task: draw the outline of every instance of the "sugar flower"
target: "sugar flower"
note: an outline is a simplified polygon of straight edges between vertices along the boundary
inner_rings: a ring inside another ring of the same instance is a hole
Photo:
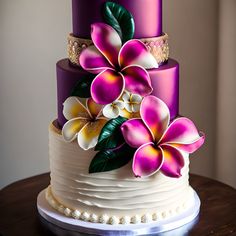
[[[138,110],[138,112],[129,112],[124,108],[125,109],[121,110],[120,116],[121,116],[128,119],[139,118],[140,118],[140,114]]]
[[[124,106],[127,111],[131,113],[139,112],[140,108],[141,100],[142,102],[142,97],[140,95],[136,94],[132,94],[126,91],[125,90],[123,96],[122,94],[122,99],[124,102]]]
[[[78,144],[82,149],[87,150],[94,147],[97,143],[98,137],[103,127],[108,120],[102,116],[102,106],[97,104],[90,98],[86,100],[86,107],[81,103],[77,97],[69,97],[64,103],[63,113],[66,119],[68,120],[63,127],[62,132],[63,137],[66,142],[71,142],[77,138]]]
[[[152,175],[160,170],[164,175],[171,177],[181,177],[181,170],[184,164],[183,152],[192,153],[198,149],[204,142],[205,138],[204,134],[200,135],[192,121],[183,117],[175,119],[174,121],[170,123],[170,113],[166,104],[161,100],[153,96],[147,96],[142,100],[140,111],[141,119],[132,119],[125,122],[121,127],[122,132],[126,142],[132,147],[137,148],[133,160],[133,166],[132,166],[134,174],[138,177],[143,177]]]
[[[151,93],[152,91],[151,81],[148,73],[145,69],[155,68],[159,67],[155,59],[141,41],[135,39],[127,42],[122,46],[122,42],[120,37],[116,31],[109,25],[102,23],[96,23],[92,25],[91,37],[95,46],[91,46],[82,51],[80,58],[80,64],[83,69],[91,73],[98,74],[92,83],[91,88],[91,93],[93,100],[97,103],[105,105],[110,104],[119,98],[125,89],[133,93],[145,96]]]
[[[121,111],[123,110],[125,106],[123,101],[120,101],[118,100],[114,102],[105,106],[103,109],[103,115],[108,118],[111,119],[116,118],[121,115]]]

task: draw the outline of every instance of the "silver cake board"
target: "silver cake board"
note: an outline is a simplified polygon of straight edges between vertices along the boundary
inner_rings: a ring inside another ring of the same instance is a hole
[[[169,218],[154,222],[148,223],[135,224],[123,225],[112,225],[96,223],[92,223],[74,219],[61,214],[51,207],[48,203],[45,197],[45,190],[39,193],[37,200],[37,206],[40,216],[48,222],[47,227],[54,233],[61,236],[68,235],[74,236],[77,235],[84,235],[86,234],[91,235],[114,236],[119,236],[156,235],[161,235],[165,236],[172,235],[185,235],[193,226],[196,223],[200,208],[200,200],[196,192],[194,190],[194,198],[190,207],[178,215]]]

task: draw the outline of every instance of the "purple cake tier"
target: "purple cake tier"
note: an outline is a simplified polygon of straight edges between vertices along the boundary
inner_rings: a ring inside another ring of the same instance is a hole
[[[157,37],[162,35],[162,0],[113,0],[111,1],[121,5],[131,12],[134,18],[135,22],[135,33],[134,38],[140,38]],[[72,0],[73,26],[73,32],[74,36],[82,38],[90,38],[90,27],[92,23],[97,22],[104,22],[102,13],[103,5],[107,0]]]
[[[179,115],[179,66],[178,62],[172,59],[169,59],[167,63],[159,67],[158,69],[148,70],[152,83],[153,88],[153,92],[152,94],[161,99],[166,103],[169,108],[171,117],[171,120],[175,118]]]
[[[153,87],[153,92],[152,94],[158,97],[164,101],[170,109],[171,119],[173,119],[178,116],[178,112],[179,106],[178,107],[179,95],[179,67],[178,63],[174,60],[170,59],[167,64],[164,65],[157,69],[149,70],[148,71],[151,78],[152,83]],[[78,82],[81,78],[95,76],[79,68],[71,66],[68,59],[62,59],[57,64],[57,82],[58,104],[58,122],[60,126],[64,125],[66,121],[65,117],[63,115],[63,104],[66,99],[70,96],[72,91],[74,87]]]

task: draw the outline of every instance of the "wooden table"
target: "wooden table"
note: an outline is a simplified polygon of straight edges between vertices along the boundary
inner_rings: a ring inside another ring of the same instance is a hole
[[[49,174],[47,173],[16,182],[1,190],[0,195],[0,235],[7,236],[23,235],[26,236],[52,236],[53,234],[49,232],[41,225],[37,211],[36,204],[37,194],[49,185]],[[199,220],[187,235],[196,235],[198,236],[213,235],[221,236],[236,235],[236,190],[231,187],[217,181],[207,178],[195,175],[190,175],[190,182],[193,188],[196,190],[200,197],[202,203]]]

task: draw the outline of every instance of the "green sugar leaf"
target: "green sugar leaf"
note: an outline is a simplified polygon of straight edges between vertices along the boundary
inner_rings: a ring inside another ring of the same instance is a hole
[[[91,97],[90,89],[92,81],[92,79],[90,78],[85,77],[81,79],[80,79],[72,90],[70,96],[76,96],[82,98],[87,98]]]
[[[133,38],[135,30],[135,25],[134,20],[132,14],[128,11],[122,6],[116,3],[112,2],[106,2],[104,5],[103,13],[105,22],[114,28],[122,39],[123,43]]]
[[[114,170],[120,168],[125,165],[128,164],[133,157],[135,150],[131,148],[131,147],[124,143],[124,144],[119,147],[119,148],[111,150],[104,150],[97,153],[94,158],[90,164],[89,171],[89,173],[93,173],[104,172]]]
[[[100,136],[99,134],[98,142],[95,148],[95,150],[101,150],[112,149],[117,147],[124,143],[124,139],[120,129],[120,127],[127,119],[120,116],[107,122],[106,124],[101,131]]]

